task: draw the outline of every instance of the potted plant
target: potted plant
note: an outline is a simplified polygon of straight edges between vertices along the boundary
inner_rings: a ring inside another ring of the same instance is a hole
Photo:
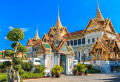
[[[56,78],[59,78],[60,77],[63,70],[63,68],[61,66],[57,65],[55,65],[52,69],[52,76],[54,76],[55,74]]]
[[[86,68],[84,64],[77,63],[79,64],[76,65],[77,75],[83,75],[84,71],[85,73]]]
[[[73,75],[76,75],[77,71],[74,67],[72,70]]]

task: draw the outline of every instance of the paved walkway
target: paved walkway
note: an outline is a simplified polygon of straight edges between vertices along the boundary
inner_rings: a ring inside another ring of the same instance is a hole
[[[86,76],[85,75],[81,76],[67,76],[63,75],[59,78],[46,78],[34,79],[24,80],[24,82],[120,82],[120,73],[111,73],[107,74],[90,74]]]

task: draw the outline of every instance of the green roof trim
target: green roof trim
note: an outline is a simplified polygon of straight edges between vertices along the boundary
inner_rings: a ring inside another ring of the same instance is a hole
[[[48,52],[49,52],[51,51],[49,50],[45,50]],[[54,51],[52,50],[51,50],[52,53]]]
[[[72,51],[71,54],[74,54]]]
[[[70,51],[73,51],[71,47],[69,47]]]
[[[43,44],[45,48],[50,48],[50,45],[48,44]]]

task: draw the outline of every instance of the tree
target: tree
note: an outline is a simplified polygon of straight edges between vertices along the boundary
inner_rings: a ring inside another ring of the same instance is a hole
[[[22,30],[18,28],[16,28],[14,29],[9,32],[8,31],[7,38],[8,40],[13,42],[11,46],[14,50],[11,50],[9,49],[5,51],[5,56],[7,56],[11,58],[12,62],[10,63],[12,63],[11,68],[12,76],[11,81],[14,82],[15,78],[15,70],[17,73],[17,82],[20,82],[19,71],[21,67],[20,62],[21,64],[21,59],[20,61],[17,57],[16,59],[17,52],[20,52],[18,51],[23,52],[28,50],[26,49],[24,45],[24,48],[20,42],[19,44],[19,40],[23,40],[24,38],[24,34]]]
[[[22,52],[22,58],[23,56],[23,52],[27,52],[27,50],[26,46],[21,46],[23,45],[19,46],[17,47],[19,48],[17,48],[19,52]]]
[[[6,61],[2,63],[3,68],[7,70],[7,72],[8,82],[10,82],[10,72],[11,62],[10,61]]]

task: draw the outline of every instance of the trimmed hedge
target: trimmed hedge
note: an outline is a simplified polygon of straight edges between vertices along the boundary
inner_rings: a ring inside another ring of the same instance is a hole
[[[100,70],[92,69],[88,69],[88,73],[100,73]]]
[[[21,79],[21,81],[24,79],[35,78],[39,78],[44,76],[46,74],[44,73],[45,74],[41,73],[36,73],[28,72],[23,73],[25,74],[20,75]],[[7,74],[5,73],[1,73],[0,76],[0,82],[6,82],[7,80]]]
[[[24,73],[23,75],[19,76],[24,79],[35,78],[43,77],[43,74],[39,73],[32,73],[28,72],[30,73]]]
[[[5,73],[1,73],[0,76],[0,82],[6,82],[7,80],[7,74]]]

